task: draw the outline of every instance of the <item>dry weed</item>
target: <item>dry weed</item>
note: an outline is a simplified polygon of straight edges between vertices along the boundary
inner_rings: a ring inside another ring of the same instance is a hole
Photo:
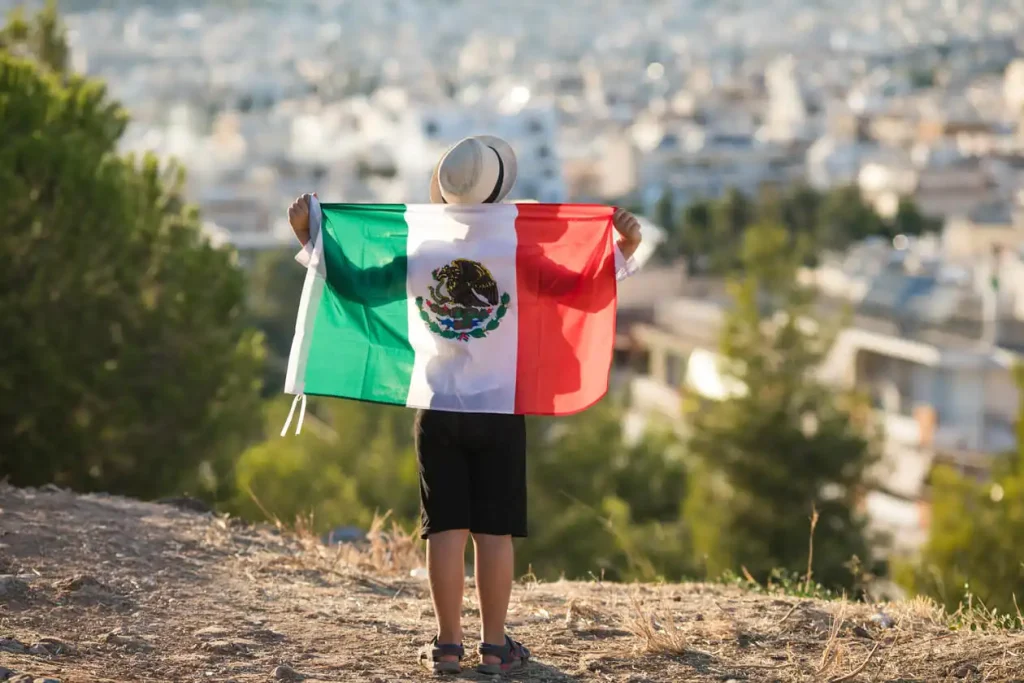
[[[316,531],[315,517],[313,513],[298,515],[291,526],[285,524],[264,506],[255,493],[249,489],[248,493],[254,502],[279,531],[292,534],[304,551],[296,559],[303,568],[335,574],[344,569],[390,576],[408,573],[412,570],[423,565],[424,558],[423,545],[417,534],[407,531],[394,521],[387,526],[392,511],[381,514],[375,513],[364,541],[327,546]]]
[[[843,662],[844,648],[839,639],[845,619],[847,605],[845,601],[840,606],[838,614],[833,619],[817,671],[815,676],[821,676]]]
[[[593,607],[581,601],[576,597],[571,597],[567,605],[565,620],[565,627],[571,629],[580,624],[584,626],[589,626],[600,621],[602,617],[602,613]]]
[[[637,648],[641,653],[670,655],[681,656],[687,652],[687,641],[680,629],[675,625],[663,619],[659,619],[655,611],[647,611],[635,595],[631,599],[631,614],[626,626],[627,630],[637,639]]]
[[[396,522],[387,523],[391,512],[381,515],[375,515],[364,541],[359,543],[344,543],[333,546],[324,545],[319,536],[312,532],[312,520],[296,520],[295,533],[305,549],[305,555],[313,564],[312,568],[334,572],[343,568],[384,576],[407,575],[412,570],[423,565],[424,557],[422,543],[418,536],[405,530]]]

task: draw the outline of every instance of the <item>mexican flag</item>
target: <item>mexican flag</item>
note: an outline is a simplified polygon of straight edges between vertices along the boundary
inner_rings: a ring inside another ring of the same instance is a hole
[[[314,199],[311,208],[311,252],[289,361],[285,391],[294,395],[318,395],[449,411],[560,415],[581,411],[597,401],[607,392],[615,332],[616,290],[611,207],[585,205],[517,204],[469,205],[400,205],[320,204]]]

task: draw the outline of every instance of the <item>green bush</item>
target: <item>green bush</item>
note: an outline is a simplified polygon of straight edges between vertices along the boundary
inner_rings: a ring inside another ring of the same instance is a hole
[[[375,514],[391,511],[395,519],[411,530],[418,521],[418,473],[412,443],[412,410],[337,400],[310,400],[302,434],[278,436],[292,399],[283,397],[268,402],[266,410],[266,440],[241,454],[235,468],[235,492],[223,508],[248,519],[266,519],[269,514],[287,524],[312,513],[315,531],[323,532],[340,525],[355,525],[366,528]]]
[[[983,606],[1003,614],[1016,614],[1024,596],[1024,500],[1024,471],[1017,469],[997,475],[993,481],[984,483],[969,478],[948,467],[940,467],[932,474],[932,514],[929,537],[918,563],[901,567],[898,577],[903,584],[914,592],[928,594],[956,612],[969,596]]]

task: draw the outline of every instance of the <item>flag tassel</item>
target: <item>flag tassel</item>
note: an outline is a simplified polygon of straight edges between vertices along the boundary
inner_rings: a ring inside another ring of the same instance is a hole
[[[301,399],[301,405],[295,431],[296,436],[301,434],[301,430],[304,420],[307,404],[307,399],[305,394],[300,394],[295,396],[281,433],[282,437],[286,436],[288,430],[292,422],[295,412],[296,406],[299,405]]]

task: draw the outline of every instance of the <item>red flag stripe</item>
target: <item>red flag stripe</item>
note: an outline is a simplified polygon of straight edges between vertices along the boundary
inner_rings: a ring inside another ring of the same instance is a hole
[[[515,413],[525,414],[563,415],[582,411],[600,400],[607,393],[615,335],[616,287],[611,217],[614,209],[604,206],[520,204],[516,223],[517,239],[518,357]]]

